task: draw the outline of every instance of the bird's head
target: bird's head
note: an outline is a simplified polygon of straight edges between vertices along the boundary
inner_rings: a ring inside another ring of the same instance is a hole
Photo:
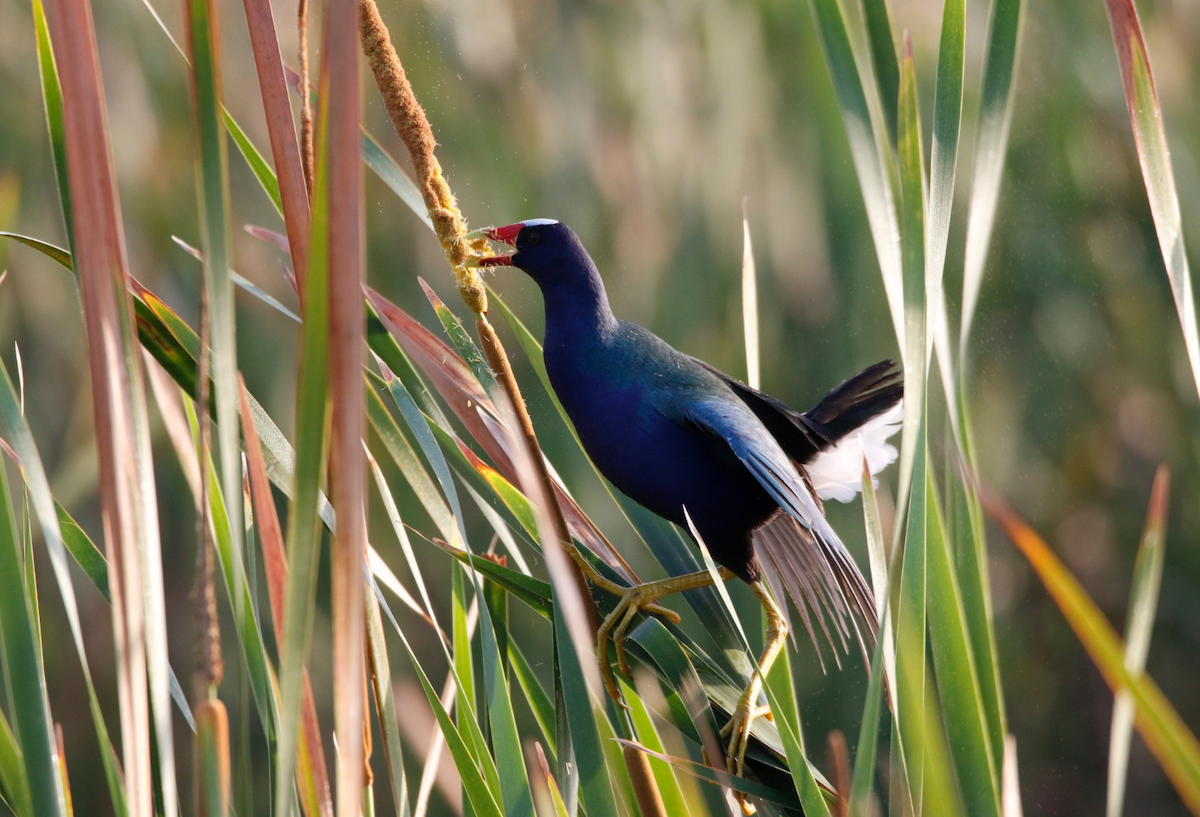
[[[501,227],[486,228],[480,232],[488,238],[514,247],[515,251],[509,254],[483,258],[477,263],[483,267],[513,266],[525,272],[544,288],[550,284],[571,284],[577,276],[581,276],[579,283],[587,281],[594,266],[575,233],[563,223],[549,219],[532,219]]]

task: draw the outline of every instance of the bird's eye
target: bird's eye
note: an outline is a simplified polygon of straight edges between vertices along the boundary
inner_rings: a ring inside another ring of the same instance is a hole
[[[542,240],[541,234],[538,232],[533,232],[529,234],[527,241],[530,245],[539,245]]]

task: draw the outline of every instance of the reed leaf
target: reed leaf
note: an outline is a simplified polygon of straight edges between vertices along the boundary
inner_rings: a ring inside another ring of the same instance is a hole
[[[68,546],[60,521],[65,512],[52,496],[41,458],[6,367],[0,360],[0,421],[7,430],[20,465],[30,503],[41,529],[61,596],[78,657],[83,670],[92,720],[100,746],[101,757],[115,813],[122,816],[126,811],[126,800],[118,762],[99,703],[84,645],[83,634],[74,587],[67,558]],[[79,552],[90,568],[89,576],[95,575],[99,580],[98,584],[107,599],[107,567],[102,556],[87,537],[74,535],[69,538],[75,546],[71,553]],[[74,531],[81,532],[71,519]]]
[[[1113,41],[1117,52],[1134,139],[1162,255],[1182,330],[1186,349],[1196,387],[1200,391],[1200,332],[1198,328],[1192,279],[1184,241],[1180,205],[1161,111],[1149,58],[1136,9],[1132,0],[1105,0]]]
[[[1125,636],[1125,665],[1131,675],[1144,673],[1156,611],[1164,561],[1166,516],[1169,495],[1170,475],[1165,465],[1159,467],[1152,490],[1144,528],[1136,557]],[[1108,775],[1106,798],[1106,817],[1118,817],[1122,812],[1135,708],[1131,693],[1123,688],[1117,693],[1110,733]]]
[[[99,450],[101,494],[109,559],[120,580],[112,585],[113,611],[126,783],[132,814],[148,815],[151,808],[150,709],[159,746],[161,784],[166,817],[175,815],[177,802],[170,707],[161,560],[156,502],[139,358],[133,352],[133,313],[127,292],[128,275],[89,0],[52,0],[49,17],[52,44],[62,86],[63,117],[76,266],[79,273],[94,398],[93,411]],[[149,672],[149,697],[141,679]]]
[[[365,584],[367,473],[363,444],[366,430],[364,391],[361,374],[366,358],[362,289],[365,273],[363,177],[359,149],[362,96],[360,83],[357,4],[352,0],[330,0],[324,22],[323,62],[320,82],[324,124],[315,146],[324,155],[328,174],[326,197],[316,196],[315,209],[327,208],[328,228],[328,290],[318,296],[328,298],[329,385],[332,407],[329,459],[330,493],[338,521],[332,540],[332,592],[335,732],[338,744],[336,806],[337,817],[357,817],[363,806],[365,778],[364,724],[367,708],[365,697]]]
[[[1006,154],[1016,86],[1014,80],[1019,48],[1023,0],[992,0],[977,127],[977,135],[966,240],[960,334],[960,369],[967,364],[966,351],[980,292],[988,249],[994,224]]]
[[[996,497],[988,496],[985,501],[988,512],[999,523],[1032,566],[1113,692],[1128,690],[1134,701],[1135,725],[1189,809],[1200,812],[1200,744],[1153,681],[1145,672],[1131,673],[1125,665],[1125,647],[1111,626],[1078,582],[1040,537]]]
[[[15,767],[12,760],[6,764],[5,779],[16,778],[10,789],[16,805],[26,807],[25,814],[48,815],[66,815],[66,806],[61,779],[57,768],[56,750],[36,621],[30,598],[36,591],[25,586],[23,546],[10,494],[6,469],[0,460],[0,580],[3,584],[0,594],[0,654],[15,724],[16,742],[22,767]],[[11,757],[12,750],[4,752]]]

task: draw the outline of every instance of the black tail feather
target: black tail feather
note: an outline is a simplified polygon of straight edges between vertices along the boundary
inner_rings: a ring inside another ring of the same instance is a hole
[[[803,415],[810,428],[831,445],[897,404],[903,396],[903,381],[901,372],[892,360],[885,360],[866,369],[835,387],[811,410]]]

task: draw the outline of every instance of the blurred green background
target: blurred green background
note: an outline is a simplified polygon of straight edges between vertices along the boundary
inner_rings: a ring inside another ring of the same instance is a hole
[[[744,376],[740,289],[744,196],[759,269],[763,387],[802,409],[867,363],[898,354],[853,166],[808,7],[797,0],[599,0],[380,0],[381,10],[441,144],[439,156],[464,212],[476,226],[542,216],[564,220],[577,231],[600,265],[616,312],[737,376]],[[1200,728],[1200,413],[1138,168],[1113,47],[1101,0],[1029,1],[1026,6],[1008,163],[974,337],[970,380],[980,464],[986,480],[1044,535],[1119,629],[1123,627],[1134,555],[1156,464],[1166,461],[1174,474],[1162,596],[1147,668],[1193,730]],[[170,239],[199,243],[188,88],[184,62],[139,0],[98,0],[94,7],[132,272],[194,323],[198,311],[199,265]],[[1017,739],[1026,814],[1089,815],[1102,812],[1112,695],[1044,590],[1009,542],[990,532],[992,592],[1009,724]],[[18,342],[25,371],[27,410],[58,496],[99,541],[95,456],[80,313],[69,273],[28,249],[0,242],[0,352],[12,369]],[[0,227],[65,244],[40,96],[30,6],[10,0],[0,5]],[[1139,3],[1170,142],[1188,239],[1200,246],[1200,11],[1193,0]],[[428,324],[436,325],[416,280],[423,275],[455,309],[452,282],[435,238],[377,178],[367,174],[368,274],[371,283]],[[55,716],[64,722],[77,813],[108,813],[94,736],[87,727],[81,672],[69,650],[56,592],[45,592],[47,665]],[[239,291],[239,358],[249,386],[287,433],[291,426],[298,327],[262,303]],[[187,667],[191,654],[190,588],[195,536],[193,500],[161,433],[158,468],[173,663]],[[802,649],[801,708],[817,762],[825,769],[824,735],[834,727],[856,737],[865,684],[858,666],[821,675],[809,650]],[[278,251],[240,231],[241,224],[281,225],[241,158],[231,153],[237,270],[290,304]],[[544,446],[585,507],[620,545],[622,524],[584,463],[570,457],[567,433],[510,341]],[[268,143],[241,5],[221,1],[226,104],[261,149]],[[923,99],[930,100],[942,6],[928,0],[899,0],[892,7],[896,29],[911,29]],[[1162,771],[1135,737],[1128,798],[1142,814],[1184,814]],[[80,597],[102,700],[115,724],[109,619],[103,600],[81,580]],[[958,187],[967,191],[986,5],[968,2],[967,94]],[[403,661],[393,661],[403,727],[421,745],[431,724]],[[516,273],[498,273],[492,285],[540,335],[540,300],[535,287]],[[952,314],[958,311],[966,200],[957,200],[946,277]],[[395,156],[404,156],[367,78],[367,126]],[[864,565],[861,514],[857,503],[829,514]],[[295,8],[275,3],[280,40],[295,63]],[[170,30],[180,36],[182,4],[152,0]],[[385,557],[396,548],[385,524],[376,524],[373,540]],[[432,528],[413,502],[405,519],[427,534]],[[327,690],[329,667],[317,661],[313,684]],[[431,813],[453,813],[453,791]],[[445,558],[424,550],[434,572]]]

